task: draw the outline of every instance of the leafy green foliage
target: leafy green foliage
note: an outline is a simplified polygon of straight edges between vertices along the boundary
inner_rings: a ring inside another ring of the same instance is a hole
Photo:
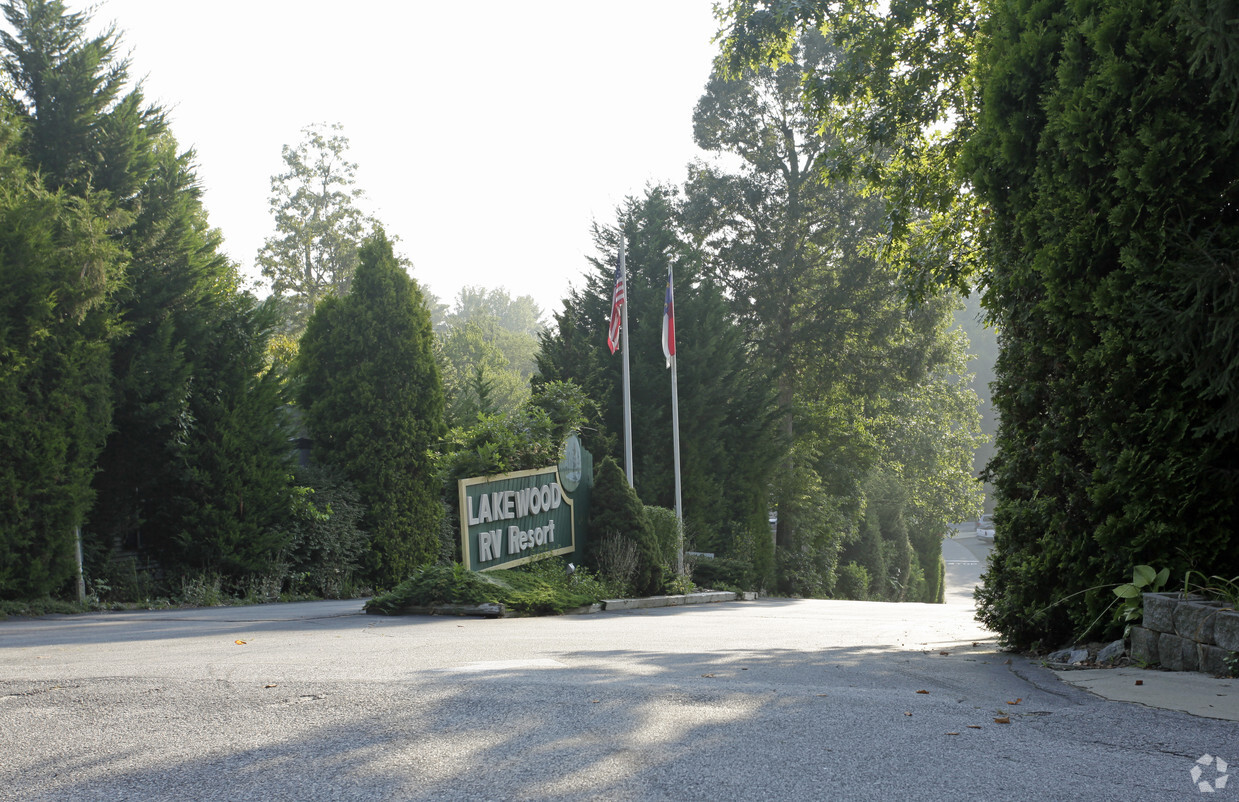
[[[448,404],[447,413],[449,426],[469,426],[481,415],[511,412],[528,398],[539,334],[542,330],[541,311],[529,295],[513,299],[506,291],[499,289],[487,291],[476,287],[466,287],[460,291],[453,309],[436,328],[438,352]]]
[[[369,545],[369,534],[360,527],[365,511],[355,487],[330,467],[312,465],[296,469],[296,480],[300,493],[289,528],[289,536],[283,559],[287,564],[289,592],[296,594],[308,592],[325,598],[348,598],[359,582]]]
[[[882,201],[881,223],[869,231],[884,257],[900,269],[902,286],[917,298],[933,296],[944,288],[966,293],[982,271],[975,235],[983,215],[958,166],[958,155],[971,133],[975,118],[975,93],[971,75],[982,10],[977,0],[945,0],[940,2],[853,0],[785,3],[778,0],[731,0],[718,6],[723,46],[720,61],[722,75],[734,79],[756,70],[783,69],[807,34],[820,34],[832,43],[828,56],[817,68],[789,74],[787,81],[805,94],[809,121],[828,134],[827,146],[816,154],[813,165],[827,182],[859,182]]]
[[[553,466],[559,462],[559,451],[565,438],[585,425],[596,413],[593,403],[571,382],[542,384],[522,407],[505,415],[483,415],[472,427],[451,429],[446,439],[444,469],[447,496],[454,497],[457,480]]]
[[[284,145],[281,154],[287,170],[272,177],[269,203],[277,233],[266,240],[255,261],[285,310],[286,324],[292,333],[301,333],[318,300],[329,295],[341,296],[347,292],[359,260],[359,248],[374,223],[355,205],[364,193],[355,186],[357,165],[347,160],[349,141],[339,124],[309,126],[302,131],[303,139],[295,146]]]
[[[853,562],[848,562],[840,567],[837,581],[835,594],[839,598],[858,600],[869,600],[871,577],[866,567]]]
[[[1169,569],[1165,568],[1158,571],[1147,565],[1136,565],[1133,570],[1133,577],[1130,583],[1123,584],[1113,589],[1114,595],[1123,601],[1120,610],[1121,621],[1128,624],[1141,618],[1143,614],[1142,601],[1142,594],[1147,592],[1154,593],[1161,591],[1166,585],[1169,575]]]
[[[725,557],[697,558],[693,564],[692,573],[695,583],[701,587],[720,590],[751,591],[760,590],[761,584],[757,577],[757,573],[751,560]]]
[[[682,540],[680,524],[673,509],[647,505],[644,509],[645,516],[650,528],[657,551],[657,558],[665,574],[674,574],[678,565]]]
[[[417,568],[438,559],[441,510],[435,452],[444,433],[442,387],[434,357],[430,321],[419,288],[397,262],[388,239],[380,228],[365,242],[348,295],[324,299],[315,310],[301,343],[296,370],[302,378],[299,399],[317,458],[339,469],[355,486],[367,510],[364,523],[372,538],[367,564],[370,575],[380,586],[393,587]]]

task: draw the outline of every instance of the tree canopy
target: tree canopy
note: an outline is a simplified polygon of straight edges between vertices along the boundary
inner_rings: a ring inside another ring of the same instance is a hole
[[[287,170],[272,177],[269,203],[277,233],[266,240],[256,259],[262,275],[269,281],[274,295],[286,304],[285,314],[290,332],[299,334],[320,298],[346,293],[358,263],[358,249],[373,223],[356,205],[365,192],[356,186],[357,164],[347,160],[349,141],[339,124],[309,126],[302,131],[303,139],[294,146],[284,145],[281,154]]]
[[[465,287],[459,292],[454,305],[436,326],[436,340],[447,401],[447,419],[450,425],[468,426],[486,414],[506,414],[517,410],[529,397],[530,381],[534,374],[539,335],[544,328],[541,310],[531,296],[512,297],[506,290]]]
[[[686,217],[704,251],[706,270],[727,288],[733,317],[741,324],[751,353],[765,365],[777,387],[782,434],[791,447],[772,486],[782,590],[815,595],[830,593],[839,549],[856,537],[873,471],[885,471],[911,500],[914,486],[939,481],[944,492],[919,512],[925,559],[938,566],[937,544],[948,523],[971,514],[980,498],[966,468],[976,443],[975,398],[954,379],[965,371],[961,349],[948,331],[952,301],[912,293],[901,283],[899,266],[873,240],[883,228],[884,206],[867,194],[863,181],[822,174],[820,162],[847,145],[835,106],[825,109],[808,106],[801,79],[835,70],[844,58],[831,40],[809,30],[787,50],[788,63],[759,66],[741,76],[716,68],[694,115],[696,139],[704,149],[740,157],[739,170],[696,165],[687,186]],[[925,439],[923,433],[937,426],[949,436]],[[927,451],[918,455],[909,439],[918,440]]]

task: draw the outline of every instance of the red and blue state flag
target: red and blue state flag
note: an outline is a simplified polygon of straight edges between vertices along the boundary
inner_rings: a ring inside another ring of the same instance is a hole
[[[667,367],[671,367],[671,360],[676,355],[674,309],[672,275],[669,271],[666,293],[662,329],[662,345]]]

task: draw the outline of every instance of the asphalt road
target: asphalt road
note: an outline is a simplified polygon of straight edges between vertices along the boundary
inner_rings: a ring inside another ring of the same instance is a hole
[[[1239,799],[1239,781],[1205,797],[1189,773],[1205,753],[1239,764],[1239,728],[1233,723],[1099,699],[1027,660],[999,652],[992,637],[973,621],[969,591],[985,549],[962,537],[946,550],[954,591],[944,606],[776,599],[578,616],[502,620],[364,616],[357,601],[58,617],[0,622],[0,800],[502,800],[754,800],[915,799],[1108,800]],[[1201,779],[1216,780],[1215,764]]]

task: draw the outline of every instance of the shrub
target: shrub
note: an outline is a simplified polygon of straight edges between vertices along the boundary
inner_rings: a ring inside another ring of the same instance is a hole
[[[557,558],[548,558],[516,569],[476,572],[469,571],[460,564],[432,566],[420,569],[390,592],[371,599],[366,605],[367,611],[385,614],[396,614],[410,607],[449,604],[474,605],[488,603],[503,603],[510,612],[529,614],[554,614],[602,600],[603,586],[579,571],[573,576],[568,575],[563,562]]]
[[[631,594],[634,580],[640,565],[640,555],[637,546],[631,539],[615,534],[609,534],[602,537],[595,552],[595,559],[599,574],[615,588],[617,596],[623,597]]]
[[[178,596],[179,603],[184,606],[199,607],[220,606],[225,604],[226,598],[222,588],[222,579],[218,573],[208,572],[196,572],[182,577],[181,584],[181,590]]]
[[[588,562],[598,566],[598,549],[607,536],[614,535],[630,539],[635,545],[639,554],[638,567],[633,580],[633,591],[638,594],[660,593],[662,585],[662,565],[659,549],[652,532],[642,504],[614,459],[606,456],[597,466],[595,472],[595,485],[591,498],[590,521],[590,538],[586,553]]]
[[[693,563],[693,576],[696,584],[702,587],[723,590],[747,591],[758,589],[756,570],[751,563],[742,559],[723,557],[719,558],[700,558]]]
[[[649,523],[658,555],[658,561],[665,571],[674,572],[678,564],[682,539],[680,524],[674,510],[657,506],[649,505],[644,507],[645,516]]]
[[[359,527],[366,508],[360,503],[356,486],[331,467],[311,466],[296,470],[296,481],[302,493],[294,509],[289,542],[283,558],[287,572],[287,591],[294,595],[309,593],[328,598],[346,598],[351,594],[365,554],[369,546],[369,535]]]
[[[870,576],[868,571],[865,567],[850,561],[839,569],[836,584],[836,597],[840,598],[858,600],[866,600],[869,596]]]

